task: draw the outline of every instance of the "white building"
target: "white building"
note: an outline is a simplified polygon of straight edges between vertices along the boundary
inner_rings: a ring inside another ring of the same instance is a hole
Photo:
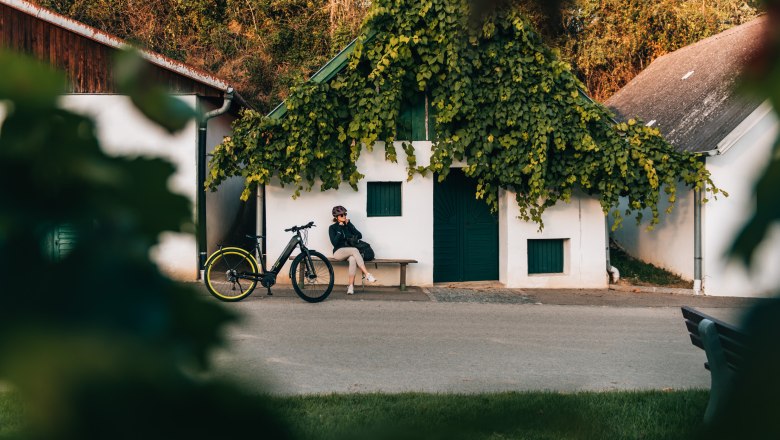
[[[662,218],[660,224],[651,232],[627,219],[623,228],[614,233],[614,238],[633,256],[674,272],[689,280],[694,280],[694,289],[709,295],[740,296],[764,296],[780,285],[780,245],[780,234],[777,228],[763,244],[756,257],[754,270],[750,273],[728,258],[726,254],[735,237],[755,209],[753,185],[769,160],[773,144],[778,135],[778,119],[768,104],[745,97],[735,89],[742,68],[756,52],[766,25],[766,18],[759,18],[659,58],[605,103],[622,118],[636,115],[659,129],[677,149],[701,154],[716,186],[728,192],[729,196],[699,204],[695,193],[681,186],[673,213]],[[697,246],[700,264],[697,270]],[[701,215],[695,214],[698,203]],[[697,237],[697,220],[701,232]]]
[[[0,45],[34,57],[64,71],[68,78],[68,93],[62,97],[62,107],[90,116],[95,120],[101,144],[108,154],[164,157],[176,166],[176,172],[169,183],[170,190],[185,196],[192,202],[196,233],[171,233],[163,237],[160,245],[154,250],[154,257],[163,271],[178,279],[195,280],[199,275],[199,256],[214,251],[217,243],[235,242],[245,233],[254,233],[255,204],[242,204],[238,198],[244,186],[240,178],[232,179],[221,186],[216,193],[204,193],[203,188],[207,158],[207,145],[212,148],[231,132],[230,124],[237,116],[238,110],[247,105],[237,93],[228,93],[229,86],[225,81],[150,51],[141,51],[141,55],[149,62],[152,79],[169,88],[171,93],[194,108],[207,112],[222,108],[222,114],[207,120],[200,128],[196,120],[173,136],[148,120],[135,108],[128,97],[117,93],[113,80],[113,58],[118,51],[128,47],[122,40],[76,21],[22,0],[0,0]],[[66,230],[61,237],[55,237],[55,252],[67,246]]]
[[[407,281],[409,285],[428,286],[438,282],[494,280],[515,288],[606,288],[608,279],[606,269],[606,220],[597,199],[583,195],[573,196],[571,203],[561,203],[544,211],[544,231],[540,232],[537,224],[520,220],[514,193],[502,190],[499,195],[499,213],[491,214],[485,201],[475,199],[476,182],[467,178],[456,164],[442,184],[433,176],[417,176],[407,182],[406,156],[402,148],[397,144],[398,164],[384,160],[384,146],[380,143],[370,152],[364,149],[356,166],[366,177],[358,183],[357,192],[344,183],[338,190],[304,192],[298,199],[292,199],[292,189],[273,183],[263,189],[265,213],[259,219],[258,230],[267,235],[267,253],[271,266],[290,239],[283,229],[313,221],[317,225],[308,235],[309,247],[331,257],[332,249],[327,230],[332,221],[331,210],[334,205],[345,205],[351,219],[375,251],[377,258],[413,259],[419,262],[408,267]],[[406,138],[412,140],[418,165],[428,166],[431,146],[428,113],[422,98],[417,108],[411,108],[410,130]],[[316,82],[327,81],[344,68],[352,48],[351,44],[310,79]],[[398,267],[369,264],[369,270],[377,276],[379,285],[398,285]],[[335,264],[336,284],[347,284],[346,264]],[[286,110],[283,103],[270,114],[281,118]],[[288,283],[286,267],[280,275],[278,282]]]

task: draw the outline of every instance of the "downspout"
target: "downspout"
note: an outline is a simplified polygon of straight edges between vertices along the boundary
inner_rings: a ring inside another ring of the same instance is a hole
[[[203,270],[207,256],[207,239],[206,192],[205,186],[207,162],[206,158],[207,154],[207,126],[208,120],[226,113],[229,109],[232,103],[234,96],[234,88],[228,87],[225,92],[222,106],[218,109],[207,112],[200,117],[198,131],[198,166],[197,221],[197,234],[198,256],[198,263],[200,279],[203,278]]]
[[[695,295],[700,295],[702,288],[702,250],[701,227],[701,210],[702,198],[701,189],[695,187],[694,192],[694,273],[694,279],[693,290]]]
[[[611,265],[610,256],[610,246],[608,213],[605,217],[605,223],[606,259],[606,268],[607,272],[610,276],[610,283],[615,284],[619,281],[620,276],[619,272],[617,268]]]
[[[702,194],[700,188],[694,188],[694,279],[693,290],[695,295],[700,295],[702,291],[703,276],[702,273],[702,263],[703,259],[702,252],[702,239],[701,220]],[[717,148],[712,150],[706,151],[699,154],[700,159],[706,164],[706,158],[719,155],[723,152]]]

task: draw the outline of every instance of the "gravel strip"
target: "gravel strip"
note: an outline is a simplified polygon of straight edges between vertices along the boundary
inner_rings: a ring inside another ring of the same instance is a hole
[[[438,302],[477,303],[523,304],[533,304],[538,302],[535,298],[521,294],[516,291],[508,289],[493,288],[489,289],[474,289],[443,287],[428,287],[427,289],[430,294]]]

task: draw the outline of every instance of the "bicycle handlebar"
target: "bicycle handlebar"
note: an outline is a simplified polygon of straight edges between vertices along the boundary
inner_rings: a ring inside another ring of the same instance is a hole
[[[317,227],[315,226],[313,221],[311,221],[305,225],[299,226],[294,226],[290,228],[283,230],[286,232],[296,232],[300,230],[307,229],[313,227]]]

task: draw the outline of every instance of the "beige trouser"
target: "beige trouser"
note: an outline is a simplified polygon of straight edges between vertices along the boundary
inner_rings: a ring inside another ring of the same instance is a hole
[[[336,260],[341,261],[348,260],[349,264],[349,276],[354,277],[356,273],[356,267],[360,267],[362,271],[366,271],[364,262],[357,248],[353,247],[344,247],[335,251],[333,255]]]

